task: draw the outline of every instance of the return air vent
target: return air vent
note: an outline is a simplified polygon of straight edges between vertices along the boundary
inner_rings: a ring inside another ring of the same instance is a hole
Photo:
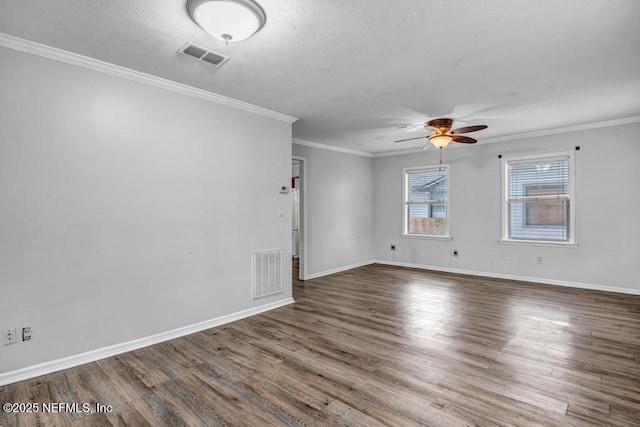
[[[178,53],[183,53],[187,55],[191,56],[197,59],[205,61],[219,67],[229,60],[231,58],[224,55],[193,44],[188,42],[178,50]]]
[[[253,297],[254,299],[283,292],[282,263],[282,257],[283,251],[280,249],[265,251],[257,251],[252,253],[253,257]]]

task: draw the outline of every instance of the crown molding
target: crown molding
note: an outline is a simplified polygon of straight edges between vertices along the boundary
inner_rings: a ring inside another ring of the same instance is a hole
[[[636,123],[640,122],[640,116],[633,116],[631,117],[568,126],[550,129],[507,135],[481,140],[478,144],[484,144],[508,141],[514,141],[529,138],[587,130],[617,126]],[[398,156],[433,151],[420,148],[372,153],[348,149],[340,147],[317,143],[294,138],[294,142],[299,144],[317,148],[376,158]],[[447,149],[455,149],[464,148],[463,145],[458,147],[448,147]]]
[[[536,131],[527,132],[496,137],[483,140],[480,143],[490,143],[517,140],[541,136],[545,136],[579,131],[610,127],[640,122],[640,115],[631,117],[615,119],[604,121],[587,123]]]
[[[304,140],[297,138],[293,138],[292,142],[296,144],[310,147],[315,148],[338,152],[366,157],[371,158],[376,156],[372,153],[361,151],[355,150],[327,144],[323,144]]]
[[[294,123],[298,118],[251,104],[201,89],[113,64],[28,40],[6,34],[0,32],[0,46],[92,70],[155,87],[168,90],[219,104],[242,110],[288,123]]]
[[[388,151],[375,153],[374,152],[373,157],[378,158],[383,157],[387,157],[403,155],[408,154],[414,154],[432,151],[430,150],[426,150],[422,148],[417,148],[415,149],[408,149],[393,151]]]
[[[530,138],[587,130],[617,126],[636,123],[640,122],[640,116],[634,116],[630,117],[615,119],[604,121],[587,123],[537,131],[526,132],[522,133],[506,135],[487,139],[482,139],[478,144],[486,144],[498,142],[513,141]],[[373,157],[385,157],[396,156],[419,153],[426,150],[418,149],[411,149],[373,153]],[[464,146],[450,147],[446,149],[455,149],[464,148]]]
[[[636,123],[640,122],[640,116],[633,116],[631,117],[568,126],[550,129],[507,135],[481,140],[478,144],[484,144],[508,141],[513,141],[530,138],[587,130],[617,126]],[[434,151],[420,148],[372,153],[348,149],[341,147],[307,141],[300,139],[294,138],[294,143],[322,149],[347,153],[367,157],[379,158],[421,153],[427,151]],[[462,146],[447,148],[452,149],[465,148]]]

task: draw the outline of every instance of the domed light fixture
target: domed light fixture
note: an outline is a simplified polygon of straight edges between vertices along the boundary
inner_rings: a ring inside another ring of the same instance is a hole
[[[444,148],[452,141],[452,137],[448,135],[444,135],[440,134],[441,135],[436,135],[429,137],[428,138],[430,143],[434,145],[436,147],[440,149]]]
[[[192,19],[206,31],[214,37],[226,43],[242,41],[250,37],[262,28],[266,22],[266,16],[263,9],[254,0],[187,0],[187,9]]]

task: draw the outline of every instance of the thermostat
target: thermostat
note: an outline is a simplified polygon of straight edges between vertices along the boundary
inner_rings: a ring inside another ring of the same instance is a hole
[[[279,192],[283,194],[288,194],[289,192],[289,187],[287,186],[280,186],[279,188]]]

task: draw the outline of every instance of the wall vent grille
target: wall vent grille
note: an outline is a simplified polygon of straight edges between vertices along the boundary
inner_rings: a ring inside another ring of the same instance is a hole
[[[178,53],[182,53],[192,57],[212,64],[219,67],[228,61],[230,57],[217,52],[212,51],[206,48],[188,42],[178,50]]]
[[[255,299],[283,292],[282,264],[283,252],[281,248],[276,250],[260,251],[256,251],[252,253],[253,257],[252,267],[253,275],[253,298]]]

